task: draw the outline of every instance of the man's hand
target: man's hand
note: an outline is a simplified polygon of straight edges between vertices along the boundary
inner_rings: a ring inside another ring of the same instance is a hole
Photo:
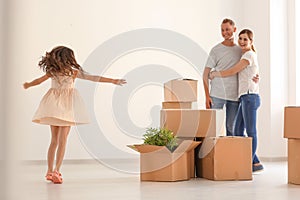
[[[210,109],[212,105],[212,99],[209,97],[207,97],[206,100],[206,109]]]

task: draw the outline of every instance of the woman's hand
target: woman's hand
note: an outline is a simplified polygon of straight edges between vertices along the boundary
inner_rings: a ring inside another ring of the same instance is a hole
[[[216,73],[218,72],[214,71],[211,71],[209,74],[209,79],[212,80],[216,77]]]
[[[252,80],[253,81],[256,83],[258,83],[260,79],[259,74],[255,74],[257,75],[253,77]]]

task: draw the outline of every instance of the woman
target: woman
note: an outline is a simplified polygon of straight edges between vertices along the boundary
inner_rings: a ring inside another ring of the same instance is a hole
[[[252,31],[248,29],[243,29],[239,34],[238,43],[242,50],[243,55],[238,63],[231,68],[227,70],[221,71],[214,71],[210,73],[210,78],[212,79],[215,77],[224,77],[233,75],[238,73],[239,85],[239,99],[240,103],[234,126],[234,136],[244,136],[244,132],[245,128],[248,136],[253,138],[252,143],[253,172],[263,170],[263,166],[260,162],[256,154],[257,144],[257,131],[256,127],[257,111],[260,105],[259,87],[257,83],[252,80],[255,75],[258,74],[258,65],[257,56],[253,44],[253,35]]]

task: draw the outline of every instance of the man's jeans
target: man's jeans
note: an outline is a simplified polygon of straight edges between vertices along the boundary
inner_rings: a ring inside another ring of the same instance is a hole
[[[253,165],[254,163],[258,163],[260,162],[257,156],[256,157],[257,141],[257,131],[256,127],[257,115],[257,110],[261,104],[260,97],[258,94],[245,94],[240,97],[240,103],[234,126],[234,135],[239,136],[244,136],[244,131],[246,128],[246,133],[248,137],[252,137],[252,149]]]
[[[233,136],[234,134],[234,120],[235,120],[239,105],[239,102],[237,101],[232,101],[218,98],[214,97],[211,97],[213,103],[212,104],[211,108],[214,109],[223,109],[223,108],[225,104],[226,110],[226,135],[229,136]]]

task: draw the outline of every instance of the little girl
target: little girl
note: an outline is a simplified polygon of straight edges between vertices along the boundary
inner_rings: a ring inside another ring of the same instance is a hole
[[[74,87],[74,82],[76,78],[88,80],[96,82],[107,82],[119,85],[126,84],[125,79],[112,79],[99,76],[90,75],[83,71],[82,67],[77,62],[72,50],[63,46],[59,46],[54,48],[51,52],[46,52],[46,55],[42,57],[41,61],[38,64],[41,69],[45,72],[45,75],[30,82],[25,82],[23,85],[25,89],[38,85],[51,78],[52,82],[51,87],[42,99],[32,121],[37,123],[50,125],[51,131],[51,142],[48,151],[47,162],[48,160],[48,169],[46,175],[46,180],[61,184],[63,181],[60,170],[64,156],[67,139],[71,126],[89,123],[88,116],[83,101],[78,92]],[[56,157],[56,163],[54,169],[53,167],[55,155]]]

